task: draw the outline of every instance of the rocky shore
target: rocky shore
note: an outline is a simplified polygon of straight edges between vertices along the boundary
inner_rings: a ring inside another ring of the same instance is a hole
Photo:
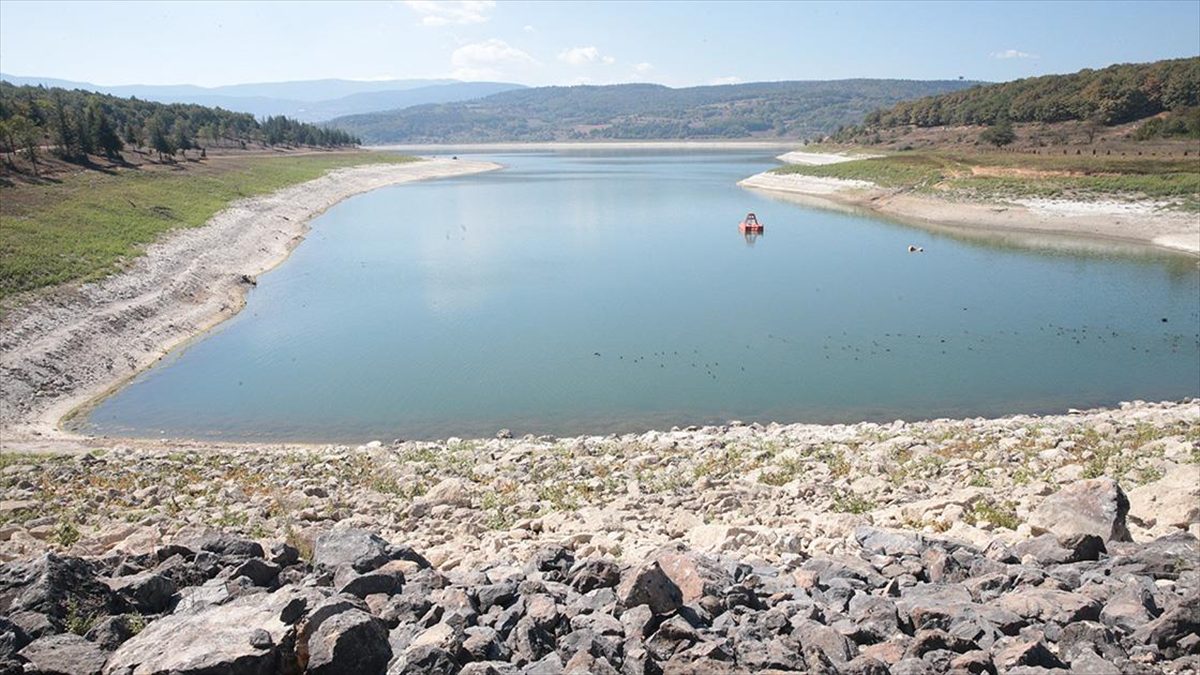
[[[727,425],[622,436],[518,438],[372,443],[354,447],[259,447],[123,441],[72,454],[0,454],[0,659],[13,672],[323,672],[826,672],[830,673],[1053,672],[1198,673],[1200,617],[1200,402],[1190,400],[1041,416],[845,425]],[[91,666],[57,671],[54,659],[73,659]]]

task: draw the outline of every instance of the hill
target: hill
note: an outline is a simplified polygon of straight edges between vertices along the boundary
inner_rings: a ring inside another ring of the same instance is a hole
[[[673,89],[653,84],[529,88],[499,93],[475,101],[416,106],[402,110],[334,118],[328,125],[354,133],[370,143],[412,143],[589,140],[606,139],[803,138],[828,134],[840,126],[860,122],[869,111],[907,99],[954,91],[978,84],[960,81],[856,80],[775,82]]]
[[[127,162],[121,153],[126,147],[156,153],[160,161],[194,149],[205,155],[209,148],[230,147],[244,150],[249,145],[334,147],[358,145],[358,140],[347,133],[300,122],[281,116],[269,117],[260,122],[248,114],[190,104],[165,104],[86,91],[14,85],[0,80],[0,153],[4,154],[1,172],[9,174],[26,173],[39,174],[39,159],[50,153],[63,160],[83,165],[92,165],[91,157],[101,155],[111,161]]]
[[[988,85],[902,102],[870,113],[859,126],[844,130],[834,138],[842,141],[859,140],[881,131],[908,127],[916,129],[978,125],[1009,125],[1015,123],[1050,125],[1069,123],[1088,126],[1090,139],[1105,129],[1154,117],[1157,121],[1147,123],[1150,128],[1134,132],[1145,139],[1174,135],[1200,137],[1200,61],[1200,57],[1139,64],[1120,64],[1097,70],[1086,69],[1073,74],[1044,76]],[[1002,131],[982,140],[1000,145],[1016,140],[1009,134]]]
[[[284,115],[305,122],[325,121],[338,116],[396,109],[415,105],[468,100],[523,87],[519,84],[491,82],[462,82],[454,80],[399,80],[363,81],[332,79],[231,85],[208,88],[191,85],[127,85],[109,86],[51,78],[17,76],[0,73],[0,79],[13,84],[87,90],[125,98],[133,97],[163,103],[187,103],[247,113],[260,117]]]

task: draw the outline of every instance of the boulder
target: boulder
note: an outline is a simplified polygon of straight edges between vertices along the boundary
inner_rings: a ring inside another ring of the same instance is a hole
[[[576,562],[571,568],[567,576],[567,583],[579,593],[587,593],[595,589],[613,587],[620,582],[620,568],[613,560],[599,558],[587,558]]]
[[[1200,523],[1200,464],[1173,465],[1163,478],[1131,490],[1128,496],[1130,506],[1128,515],[1130,522],[1143,528],[1159,530],[1170,529],[1188,529],[1192,524]]]
[[[307,640],[307,672],[313,675],[369,675],[385,673],[392,656],[387,629],[380,620],[361,610],[352,609],[337,614],[321,622]]]
[[[681,590],[667,575],[657,561],[648,561],[625,571],[616,590],[618,599],[621,605],[628,608],[646,604],[655,615],[667,614],[679,608],[683,603]]]
[[[1130,541],[1131,537],[1126,524],[1126,517],[1130,507],[1128,499],[1115,480],[1103,477],[1073,483],[1045,499],[1031,515],[1028,522],[1034,533],[1051,532],[1061,538],[1083,534],[1097,535],[1106,541]]]
[[[676,549],[661,551],[655,558],[662,571],[680,591],[683,603],[695,603],[706,597],[719,597],[734,581],[730,573],[712,557],[698,552]]]
[[[219,672],[231,675],[265,675],[281,669],[290,655],[279,647],[291,643],[292,627],[280,619],[284,609],[298,597],[304,597],[305,591],[289,588],[270,594],[254,594],[238,598],[224,605],[202,607],[195,611],[183,611],[152,621],[139,633],[122,644],[111,656],[104,669],[106,675],[124,675],[131,672],[146,673],[168,672],[183,675]]]
[[[100,675],[108,656],[97,645],[73,633],[67,633],[58,635],[41,637],[26,646],[18,653],[34,667],[35,671],[44,675]]]
[[[263,547],[255,541],[225,532],[213,532],[201,536],[189,544],[191,548],[210,552],[222,557],[237,558],[265,557]]]
[[[48,553],[33,559],[0,565],[0,616],[5,616],[21,627],[30,638],[39,637],[43,634],[63,632],[68,615],[105,615],[119,612],[122,603],[108,587],[97,578],[96,564],[79,558],[60,556],[54,553]]]
[[[173,599],[177,589],[173,581],[155,572],[148,571],[142,573],[103,580],[105,583],[137,612],[143,614],[157,614],[167,610]]]
[[[390,560],[388,543],[377,535],[364,530],[349,528],[339,528],[325,532],[316,538],[313,554],[313,566],[332,571],[344,565],[348,565],[358,572],[362,573],[374,570]]]

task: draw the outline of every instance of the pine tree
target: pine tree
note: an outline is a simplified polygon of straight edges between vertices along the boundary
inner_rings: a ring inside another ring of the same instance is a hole
[[[55,139],[59,155],[66,159],[78,158],[79,152],[75,127],[68,114],[60,91],[56,91],[54,98],[53,125]]]

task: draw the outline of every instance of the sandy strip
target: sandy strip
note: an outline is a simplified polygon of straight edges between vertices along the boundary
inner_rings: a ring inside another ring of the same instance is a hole
[[[96,283],[61,288],[6,314],[0,322],[0,448],[22,438],[71,437],[59,428],[60,421],[81,406],[108,393],[164,356],[168,351],[238,313],[255,277],[282,262],[307,233],[309,220],[347,197],[392,184],[482,172],[502,168],[495,163],[433,159],[407,164],[378,164],[335,170],[322,177],[263,196],[240,200],[216,215],[203,227],[176,231],[149,247],[128,271]]]
[[[798,143],[785,141],[623,141],[593,142],[536,142],[524,143],[514,142],[447,144],[404,144],[372,146],[368,149],[425,154],[444,154],[453,152],[478,153],[524,151],[604,150],[755,150],[776,151],[795,147]]]
[[[881,157],[883,155],[862,154],[820,153],[796,151],[792,151],[778,156],[778,160],[791,164],[816,166],[834,164],[877,157]]]
[[[1200,256],[1200,215],[1166,211],[1156,202],[1090,201],[1031,199],[1010,203],[958,202],[882,188],[867,181],[816,177],[793,174],[782,175],[764,172],[739,182],[740,186],[769,191],[807,205],[844,210],[870,210],[920,226],[931,225],[965,231],[1017,232],[1130,242]]]

